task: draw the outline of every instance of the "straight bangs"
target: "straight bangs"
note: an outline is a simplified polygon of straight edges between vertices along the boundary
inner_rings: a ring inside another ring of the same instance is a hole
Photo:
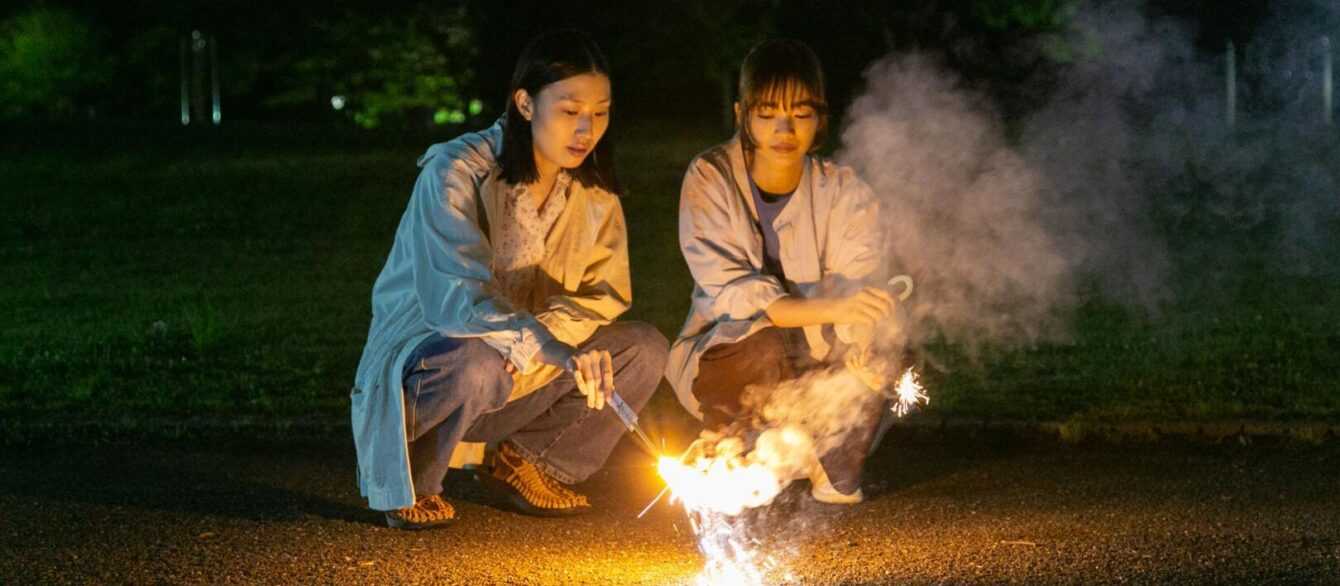
[[[791,109],[801,106],[809,106],[815,109],[817,113],[826,114],[828,109],[821,80],[806,79],[790,74],[794,72],[775,72],[781,75],[766,76],[750,86],[750,95],[741,95],[742,109],[751,111],[764,107]]]
[[[808,46],[796,40],[781,39],[766,41],[754,47],[745,58],[740,70],[739,95],[742,119],[737,119],[737,129],[747,150],[755,149],[756,143],[750,133],[745,118],[761,107],[792,108],[804,105],[812,107],[819,118],[819,127],[810,153],[817,151],[822,145],[827,136],[829,105],[826,97],[825,78],[819,59]]]

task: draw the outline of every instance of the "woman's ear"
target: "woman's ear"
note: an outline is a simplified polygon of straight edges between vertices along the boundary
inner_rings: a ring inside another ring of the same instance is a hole
[[[735,101],[733,105],[733,109],[736,123],[737,127],[741,127],[746,123],[742,118],[742,107],[740,101]]]
[[[513,95],[513,99],[518,111],[525,120],[531,121],[534,113],[532,100],[530,94],[524,89],[518,89]]]

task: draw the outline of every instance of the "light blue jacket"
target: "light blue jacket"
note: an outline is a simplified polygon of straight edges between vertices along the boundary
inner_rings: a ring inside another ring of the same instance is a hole
[[[351,397],[353,430],[358,456],[360,490],[374,510],[391,510],[412,505],[414,497],[405,430],[401,370],[410,352],[429,335],[478,338],[496,349],[516,367],[510,401],[521,397],[559,376],[560,369],[531,360],[542,344],[554,338],[577,347],[599,327],[611,323],[631,305],[626,228],[619,197],[599,187],[570,183],[566,205],[545,239],[546,255],[537,268],[543,275],[533,290],[535,306],[513,309],[494,295],[490,263],[494,254],[481,226],[496,232],[501,203],[509,192],[498,163],[502,139],[501,125],[431,147],[418,163],[422,168],[385,265],[373,288],[371,326]],[[450,456],[453,468],[480,462],[483,445],[461,443]]]
[[[514,364],[524,367],[550,334],[530,313],[512,311],[489,295],[491,247],[480,228],[478,195],[482,184],[494,170],[501,147],[501,126],[497,125],[432,146],[419,160],[421,171],[396,233],[394,245],[372,291],[372,321],[351,396],[352,426],[358,457],[360,491],[374,510],[392,510],[412,505],[414,498],[405,433],[400,368],[416,345],[435,331],[450,337],[480,337],[499,350]]]

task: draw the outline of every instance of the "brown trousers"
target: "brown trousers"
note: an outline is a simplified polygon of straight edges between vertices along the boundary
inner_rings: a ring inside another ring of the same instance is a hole
[[[749,385],[766,388],[797,377],[807,371],[827,366],[811,359],[802,329],[770,327],[762,330],[736,343],[713,346],[700,357],[698,374],[692,390],[700,405],[708,429],[722,429],[750,415],[740,401]],[[842,446],[820,456],[820,461],[834,486],[841,492],[850,494],[859,488],[861,470],[888,407],[887,400],[872,392],[869,400],[861,406],[863,417],[861,424],[848,433]]]

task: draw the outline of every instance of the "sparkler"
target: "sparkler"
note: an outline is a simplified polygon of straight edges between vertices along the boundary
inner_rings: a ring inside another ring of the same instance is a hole
[[[739,515],[745,509],[771,502],[786,484],[767,467],[736,454],[707,457],[702,455],[702,440],[686,451],[689,462],[669,457],[661,457],[659,469],[674,500],[683,503],[699,548],[705,559],[704,569],[695,582],[698,586],[723,585],[760,585],[769,583],[766,578],[779,564],[773,557],[757,550],[755,541],[748,536]]]
[[[637,444],[653,458],[660,458],[661,454],[655,447],[649,436],[645,432],[638,423],[638,414],[615,392],[611,392],[607,399],[614,412],[628,430],[638,440]]]
[[[929,397],[925,393],[916,373],[912,368],[908,368],[902,376],[895,390],[896,401],[890,410],[899,417],[903,417],[919,404],[924,405],[929,404]]]
[[[643,511],[643,515],[668,492],[671,502],[682,503],[706,563],[695,584],[765,584],[776,580],[777,573],[786,569],[775,553],[760,549],[748,532],[749,517],[741,515],[748,509],[770,504],[794,478],[804,478],[818,463],[817,458],[824,442],[811,434],[831,433],[811,429],[785,417],[781,419],[767,418],[771,426],[750,442],[742,438],[705,435],[689,447],[681,458],[662,456],[657,467],[667,486]],[[884,373],[891,365],[862,353],[849,358],[847,369],[798,382],[783,402],[798,401],[790,408],[772,414],[795,413],[795,405],[809,405],[805,401],[818,399],[839,405],[845,404],[841,397],[855,397],[873,392],[890,397],[892,412],[900,418],[930,400],[913,367],[905,369],[895,385],[888,385]],[[810,416],[817,416],[824,411],[801,408]]]

